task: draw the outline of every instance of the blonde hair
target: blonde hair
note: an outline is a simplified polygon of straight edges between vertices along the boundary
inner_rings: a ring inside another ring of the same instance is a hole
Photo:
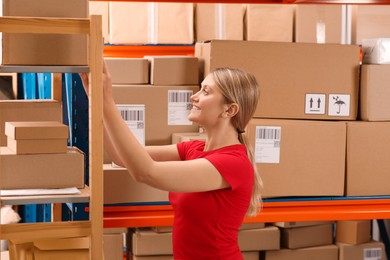
[[[246,216],[253,216],[257,214],[261,208],[261,193],[263,185],[260,175],[257,169],[252,147],[245,133],[245,129],[256,109],[259,96],[259,86],[255,77],[251,74],[239,69],[231,68],[217,68],[211,72],[214,78],[216,86],[218,87],[224,97],[227,104],[233,103],[237,103],[239,107],[239,111],[232,119],[232,124],[237,130],[239,142],[246,146],[248,157],[252,163],[254,170],[254,182],[250,204]]]

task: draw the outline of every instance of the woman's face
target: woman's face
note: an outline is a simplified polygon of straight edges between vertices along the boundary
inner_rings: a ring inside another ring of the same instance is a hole
[[[209,74],[204,80],[201,85],[201,90],[191,96],[193,106],[190,113],[188,117],[189,120],[200,125],[204,127],[210,126],[217,123],[219,119],[225,111],[227,106],[224,101],[224,97],[216,86],[214,79],[212,74]]]

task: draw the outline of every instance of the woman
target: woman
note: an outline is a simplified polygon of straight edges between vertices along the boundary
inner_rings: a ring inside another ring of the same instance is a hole
[[[115,163],[126,168],[135,180],[169,192],[169,198],[174,210],[173,241],[174,259],[243,259],[238,244],[238,231],[246,214],[253,217],[260,209],[260,193],[262,182],[256,169],[251,149],[244,134],[244,130],[256,108],[259,92],[258,85],[254,76],[238,69],[220,68],[213,71],[202,82],[200,91],[191,96],[193,106],[188,119],[202,127],[206,133],[206,141],[192,141],[180,143],[176,145],[152,146],[141,146],[119,114],[112,96],[112,86],[111,77],[104,63],[103,76],[103,98],[104,146]],[[85,89],[88,85],[88,76],[82,72],[81,76]]]

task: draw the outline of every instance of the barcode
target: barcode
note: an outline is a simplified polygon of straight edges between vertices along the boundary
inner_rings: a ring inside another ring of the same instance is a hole
[[[364,249],[364,256],[366,260],[366,258],[373,259],[382,259],[382,252],[381,248],[371,248],[369,249]]]
[[[125,121],[144,121],[144,111],[140,110],[120,110],[120,113],[122,117]]]
[[[279,128],[264,128],[258,127],[256,130],[256,139],[267,139],[280,140],[280,133],[281,129]]]
[[[168,95],[168,102],[190,102],[190,98],[192,95],[192,91],[188,91],[184,92],[169,92]]]

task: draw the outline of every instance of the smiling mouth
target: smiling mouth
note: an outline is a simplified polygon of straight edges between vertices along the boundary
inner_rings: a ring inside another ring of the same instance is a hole
[[[200,108],[194,105],[192,105],[192,110],[200,110]]]

